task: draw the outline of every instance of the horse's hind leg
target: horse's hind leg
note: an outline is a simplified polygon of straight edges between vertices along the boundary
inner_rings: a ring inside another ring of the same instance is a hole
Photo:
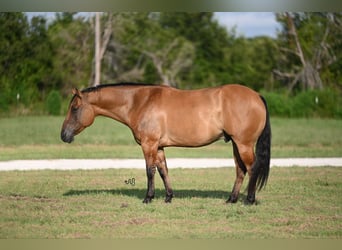
[[[245,176],[246,170],[246,168],[240,157],[237,146],[234,141],[233,144],[233,151],[235,164],[236,172],[236,179],[234,184],[233,189],[229,198],[227,201],[227,203],[233,203],[237,202],[241,186],[243,182]]]
[[[173,191],[171,187],[170,180],[169,178],[167,165],[165,156],[164,149],[160,148],[158,151],[158,163],[157,165],[158,171],[162,179],[166,190],[166,194],[165,201],[166,203],[170,203],[173,197]]]
[[[250,185],[251,182],[250,182],[252,174],[252,172],[255,160],[255,156],[253,148],[253,145],[249,145],[245,146],[246,145],[241,145],[241,149],[239,149],[240,155],[242,160],[245,164],[249,177],[248,191],[247,198],[247,203],[249,204],[253,204],[255,201],[255,184],[253,188]]]
[[[236,171],[236,179],[234,184],[233,189],[229,198],[226,202],[229,203],[233,203],[237,202],[241,186],[243,182],[245,175],[245,174],[238,165],[237,161],[236,160],[234,156]]]
[[[231,194],[227,202],[233,203],[237,201],[240,190],[241,187],[245,176],[245,173],[248,172],[249,176],[251,176],[253,163],[254,163],[255,157],[252,145],[236,144],[233,141],[234,161],[235,159],[236,169],[236,178],[234,186]],[[253,203],[255,199],[255,191],[254,194],[254,200],[251,193],[248,194],[247,200]]]

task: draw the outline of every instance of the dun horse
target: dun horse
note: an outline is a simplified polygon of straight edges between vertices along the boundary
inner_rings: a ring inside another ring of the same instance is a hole
[[[181,90],[165,86],[141,84],[116,84],[100,85],[82,90],[73,89],[73,94],[66,117],[61,130],[61,138],[64,142],[71,143],[76,135],[92,124],[96,116],[107,116],[128,126],[131,130],[137,143],[141,146],[146,161],[147,191],[144,203],[150,203],[155,196],[154,176],[157,169],[163,181],[166,191],[165,202],[171,202],[173,195],[164,151],[165,147],[173,146],[180,147],[198,147],[208,145],[223,137],[227,143],[231,139],[236,167],[236,180],[229,198],[227,202],[236,203],[246,171],[249,176],[247,203],[255,203],[255,191],[262,188],[266,184],[269,174],[271,135],[271,130],[268,110],[264,98],[249,88],[239,85],[227,85],[197,90]]]

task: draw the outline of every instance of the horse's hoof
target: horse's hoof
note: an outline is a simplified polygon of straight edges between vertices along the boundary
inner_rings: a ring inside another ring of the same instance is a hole
[[[170,194],[167,193],[165,197],[165,203],[171,203],[173,197],[173,193],[168,193]]]
[[[146,197],[143,201],[143,203],[147,204],[152,202],[152,199],[154,198],[150,197]]]
[[[165,203],[171,203],[172,201],[172,196],[170,197],[166,197],[165,199]]]
[[[237,202],[238,198],[239,197],[234,197],[230,196],[228,200],[227,199],[226,203],[231,203],[232,204]]]
[[[257,201],[255,199],[251,200],[247,198],[244,203],[244,204],[249,206],[252,205],[257,205]]]
[[[256,204],[255,194],[251,194],[253,195],[247,195],[247,197],[245,201],[245,205],[251,205]]]

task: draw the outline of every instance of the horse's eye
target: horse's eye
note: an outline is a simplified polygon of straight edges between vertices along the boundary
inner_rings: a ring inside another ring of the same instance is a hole
[[[71,110],[73,113],[77,112],[78,108],[78,107],[73,106],[72,108],[71,106]]]

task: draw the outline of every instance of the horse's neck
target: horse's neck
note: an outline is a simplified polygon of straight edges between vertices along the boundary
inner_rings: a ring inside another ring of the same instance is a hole
[[[128,102],[131,97],[123,90],[118,88],[114,88],[110,89],[102,89],[98,91],[89,93],[88,98],[89,98],[89,102],[93,105],[96,116],[100,115],[101,116],[105,116],[116,120],[122,123],[127,124],[129,123],[128,111],[130,110],[130,106],[132,102]]]

